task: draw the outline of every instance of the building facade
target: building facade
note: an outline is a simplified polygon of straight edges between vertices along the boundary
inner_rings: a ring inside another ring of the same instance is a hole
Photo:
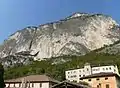
[[[59,82],[45,75],[30,75],[32,76],[28,76],[15,79],[7,80],[5,80],[5,83],[6,87],[4,88],[50,88],[54,85],[58,83],[59,83]]]
[[[88,76],[93,74],[102,73],[103,72],[104,73],[108,73],[108,72],[117,74],[118,76],[119,74],[118,69],[116,65],[104,66],[94,67],[92,66],[88,63],[86,63],[83,68],[79,69],[77,69],[65,71],[65,74],[66,80],[72,81],[76,81],[79,82],[81,77],[83,77]]]
[[[84,80],[82,81],[89,83],[89,85],[93,88],[120,88],[120,78],[117,74],[113,73],[95,73],[97,74],[88,75],[90,76],[81,77],[80,80]]]

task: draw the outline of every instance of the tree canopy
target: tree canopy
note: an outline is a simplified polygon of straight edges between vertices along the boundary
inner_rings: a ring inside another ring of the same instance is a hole
[[[4,73],[4,69],[1,63],[0,66],[0,88],[4,88],[5,84],[4,83],[4,77],[3,79]]]
[[[118,68],[120,68],[120,55],[111,55],[106,53],[104,54],[98,54],[93,52],[88,54],[87,54],[84,56],[65,56],[59,57],[65,60],[68,60],[69,58],[69,61],[62,63],[56,64],[52,64],[52,62],[51,61],[56,58],[54,58],[48,59],[50,60],[40,61],[33,61],[33,63],[29,65],[17,67],[7,69],[6,71],[5,69],[5,79],[9,79],[25,76],[35,74],[45,74],[54,78],[55,79],[60,80],[58,81],[63,81],[65,78],[65,71],[70,69],[81,68],[83,67],[86,62],[91,63],[89,64],[97,66],[102,65],[114,65],[114,64],[118,65]]]

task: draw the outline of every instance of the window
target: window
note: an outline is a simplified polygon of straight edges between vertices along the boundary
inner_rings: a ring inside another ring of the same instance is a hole
[[[83,71],[84,73],[84,70]]]
[[[97,88],[101,88],[101,84],[100,82],[98,86],[97,84]]]
[[[99,83],[99,88],[101,88],[101,83]]]
[[[103,70],[105,70],[104,67]]]
[[[76,73],[76,71],[73,72]]]
[[[81,75],[78,76],[81,77]]]
[[[30,82],[26,83],[28,84],[27,87],[30,88]]]
[[[93,71],[99,71],[100,69],[98,67],[97,69],[93,69]]]
[[[70,74],[70,72],[67,73]]]
[[[116,72],[115,68],[114,71],[115,72]]]
[[[73,82],[77,82],[77,80],[73,80]]]
[[[72,75],[71,78],[78,77],[76,75]]]
[[[108,68],[111,70],[111,67]]]
[[[88,81],[91,81],[91,79],[88,79]]]
[[[97,88],[99,88],[99,85],[97,85]]]
[[[108,80],[107,76],[105,79],[106,80]]]
[[[40,83],[40,88],[42,87],[42,83]]]
[[[81,70],[78,71],[81,72]]]
[[[110,88],[108,83],[107,85],[106,83],[106,88]]]
[[[10,87],[10,83],[8,86],[8,88]]]
[[[95,79],[98,80],[99,80],[99,78]]]
[[[14,82],[14,86],[15,88],[15,84]]]
[[[21,83],[19,83],[19,87],[21,87]]]
[[[82,76],[85,77],[85,75]]]
[[[34,87],[34,83],[32,83],[32,87]]]
[[[89,71],[88,67],[87,70],[88,71]]]
[[[74,77],[77,77],[75,74]]]
[[[108,70],[108,68],[105,69]]]

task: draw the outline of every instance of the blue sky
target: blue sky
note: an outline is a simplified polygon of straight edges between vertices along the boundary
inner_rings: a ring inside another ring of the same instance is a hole
[[[36,26],[45,23],[58,20],[65,17],[70,15],[75,12],[79,12],[94,13],[101,13],[109,15],[113,17],[116,21],[120,23],[120,0],[0,0],[0,43],[2,43],[4,39],[7,39],[9,35],[10,35],[17,31],[18,30],[22,29],[28,26]]]

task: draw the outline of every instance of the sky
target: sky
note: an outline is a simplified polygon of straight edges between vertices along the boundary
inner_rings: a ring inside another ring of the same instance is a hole
[[[0,0],[0,43],[1,43],[6,39],[12,34],[18,30],[20,30],[28,26],[37,26],[41,24],[44,24],[50,22],[56,21],[60,19],[62,19],[76,12],[94,13],[100,13],[104,14],[109,15],[115,20],[119,23],[120,23],[120,0]]]

